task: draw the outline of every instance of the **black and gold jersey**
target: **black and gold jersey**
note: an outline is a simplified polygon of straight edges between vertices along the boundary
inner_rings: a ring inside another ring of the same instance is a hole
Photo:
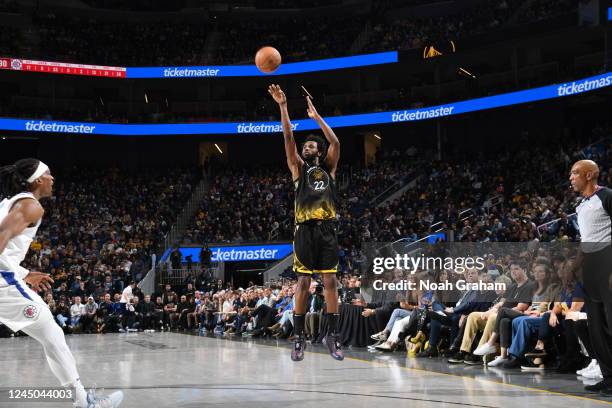
[[[295,194],[295,222],[298,224],[311,220],[336,220],[336,185],[329,173],[323,166],[312,166],[305,162],[304,163],[301,170],[299,179],[294,181],[296,191]]]

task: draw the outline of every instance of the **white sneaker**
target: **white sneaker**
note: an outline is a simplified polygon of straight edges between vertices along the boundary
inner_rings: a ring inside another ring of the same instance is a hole
[[[497,356],[495,359],[487,364],[487,367],[495,367],[499,366],[508,361],[508,358],[505,358],[501,356]]]
[[[385,342],[383,341],[377,341],[377,342],[371,345],[368,345],[367,348],[370,349],[374,349],[378,346],[383,344]]]
[[[87,392],[87,407],[78,407],[76,404],[72,405],[76,408],[116,408],[120,405],[122,401],[124,396],[122,391],[117,391],[107,396],[103,397],[96,397],[96,393],[95,388]]]
[[[477,348],[473,353],[475,355],[482,356],[490,354],[493,354],[497,352],[497,350],[496,346],[485,343]]]
[[[376,350],[385,351],[391,351],[394,349],[386,342],[382,344],[375,347]]]
[[[372,335],[371,334],[371,339],[378,341],[385,341],[387,340],[387,336],[385,332],[383,331],[380,332]]]
[[[586,372],[591,370],[596,364],[597,366],[597,361],[596,359],[592,359],[588,366],[580,370],[576,371],[576,374],[580,376],[581,375]]]
[[[585,372],[581,375],[585,378],[590,379],[602,379],[603,377],[601,370],[599,365],[597,364],[590,370]]]

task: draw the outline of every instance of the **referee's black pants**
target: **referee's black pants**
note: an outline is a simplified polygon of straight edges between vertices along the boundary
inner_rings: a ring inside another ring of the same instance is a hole
[[[612,251],[605,249],[605,250],[593,253],[584,253],[583,275],[584,287],[586,300],[588,329],[594,354],[600,366],[605,381],[612,381],[612,298],[610,288],[610,270],[612,270]]]

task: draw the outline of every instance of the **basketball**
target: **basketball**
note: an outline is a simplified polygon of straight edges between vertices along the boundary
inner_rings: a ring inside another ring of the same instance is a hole
[[[278,50],[273,47],[267,46],[259,49],[255,57],[255,63],[258,69],[262,72],[267,74],[272,73],[277,70],[280,65],[281,65],[282,59],[281,55]]]

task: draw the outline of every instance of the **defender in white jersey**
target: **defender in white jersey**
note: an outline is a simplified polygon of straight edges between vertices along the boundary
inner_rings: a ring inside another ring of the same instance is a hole
[[[96,397],[94,391],[86,392],[80,381],[75,360],[66,343],[63,332],[54,320],[49,308],[36,292],[42,289],[50,289],[53,281],[49,275],[39,272],[27,270],[20,265],[26,255],[40,225],[44,211],[38,200],[51,196],[54,179],[47,165],[36,159],[23,159],[12,165],[0,167],[0,197],[4,198],[0,203],[0,321],[14,331],[22,331],[41,343],[51,370],[64,387],[70,388],[74,394],[74,408],[117,408],[123,399],[123,393],[119,391],[105,397]]]

